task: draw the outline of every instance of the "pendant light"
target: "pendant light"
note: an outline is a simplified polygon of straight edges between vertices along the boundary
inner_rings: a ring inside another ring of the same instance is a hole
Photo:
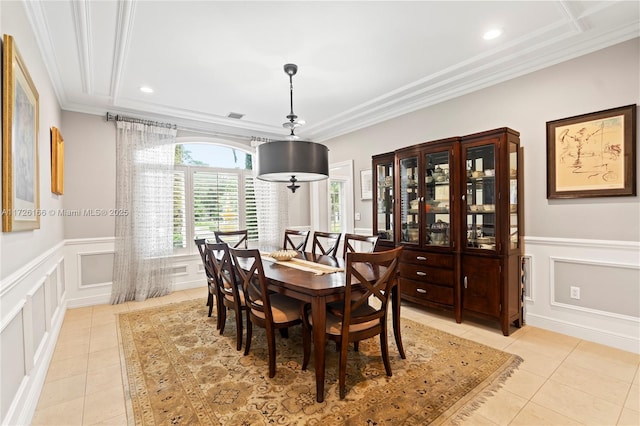
[[[291,182],[287,187],[293,192],[300,187],[296,182],[307,182],[328,179],[328,148],[324,145],[307,141],[299,141],[293,130],[303,124],[293,110],[293,87],[292,78],[297,72],[298,67],[294,64],[284,64],[284,70],[290,81],[290,114],[285,117],[289,120],[284,123],[283,127],[290,129],[290,134],[286,140],[281,140],[264,143],[257,147],[257,177],[262,180],[276,182]]]

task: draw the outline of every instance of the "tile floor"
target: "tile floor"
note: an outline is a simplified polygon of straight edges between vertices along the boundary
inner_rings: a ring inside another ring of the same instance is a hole
[[[496,324],[470,321],[458,324],[445,313],[428,312],[410,304],[403,304],[402,312],[404,317],[425,323],[450,333],[520,355],[524,360],[520,367],[499,391],[462,423],[470,425],[640,425],[640,355],[626,352],[590,342],[529,326],[517,329],[508,337],[502,335]],[[33,425],[127,425],[114,313],[195,298],[204,298],[205,289],[179,291],[165,297],[141,302],[130,302],[116,306],[104,305],[67,310],[62,328],[33,421]]]

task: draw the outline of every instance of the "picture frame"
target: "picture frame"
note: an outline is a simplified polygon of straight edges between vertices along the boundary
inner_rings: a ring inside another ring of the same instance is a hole
[[[39,122],[39,95],[12,36],[5,34],[3,38],[2,117],[3,128],[2,135],[2,231],[7,232],[31,230],[40,228],[39,172],[38,144]]]
[[[546,122],[547,150],[547,199],[564,199],[615,196],[636,196],[636,104]]]
[[[63,195],[64,191],[64,140],[59,130],[55,127],[51,127],[51,189],[52,193],[60,195]]]
[[[366,170],[361,170],[360,175],[361,196],[361,200],[372,200],[372,172],[371,168]]]

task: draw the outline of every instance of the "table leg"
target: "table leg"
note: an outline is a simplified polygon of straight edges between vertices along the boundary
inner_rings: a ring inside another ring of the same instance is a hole
[[[325,333],[326,323],[326,301],[324,297],[317,296],[319,297],[313,297],[311,305],[313,326],[313,340],[315,361],[316,381],[317,402],[323,402],[324,398],[325,359],[325,349],[326,337]]]
[[[400,294],[399,283],[392,287],[392,308],[393,326],[395,341],[402,359],[406,359],[401,337],[400,322]]]

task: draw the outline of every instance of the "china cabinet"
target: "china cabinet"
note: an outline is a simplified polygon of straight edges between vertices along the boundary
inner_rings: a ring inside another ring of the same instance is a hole
[[[460,304],[460,291],[457,285],[458,265],[455,254],[457,247],[457,228],[456,219],[458,192],[457,186],[458,178],[455,173],[455,161],[458,156],[458,137],[418,145],[396,151],[398,174],[397,184],[399,201],[397,208],[396,243],[404,246],[400,267],[401,292],[405,299],[431,307],[453,309],[457,322],[461,319]]]
[[[400,149],[394,152],[376,156],[372,159],[377,192],[374,202],[374,230],[385,246],[404,245],[400,266],[400,288],[404,299],[429,307],[451,309],[457,322],[470,315],[499,320],[504,335],[508,335],[511,323],[522,325],[520,265],[522,250],[522,158],[518,132],[507,128],[501,128],[471,135],[428,142]]]
[[[504,128],[461,137],[461,158],[463,184],[461,224],[462,238],[460,263],[462,284],[461,295],[463,316],[469,314],[499,320],[504,334],[508,335],[511,322],[520,327],[522,322],[520,273],[522,249],[522,192],[520,182],[522,158],[518,132]]]
[[[379,237],[377,245],[378,249],[387,249],[394,246],[394,173],[395,154],[393,152],[374,156],[372,162],[372,178],[376,192],[373,198],[373,233]]]

